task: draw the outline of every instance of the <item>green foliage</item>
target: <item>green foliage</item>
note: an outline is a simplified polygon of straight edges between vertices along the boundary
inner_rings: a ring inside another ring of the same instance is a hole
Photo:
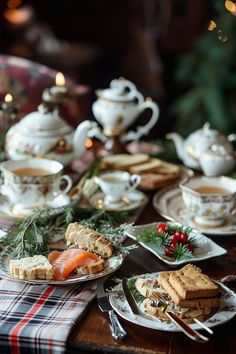
[[[14,254],[13,258],[19,258],[31,256],[38,254],[42,254],[46,255],[48,252],[47,245],[49,241],[50,235],[57,234],[64,234],[69,223],[79,221],[80,223],[98,230],[99,232],[103,227],[104,235],[106,230],[105,225],[108,227],[109,232],[109,236],[112,242],[112,235],[119,237],[121,233],[133,226],[126,224],[123,225],[119,228],[114,228],[112,231],[112,227],[119,222],[126,219],[128,214],[116,212],[110,213],[105,211],[101,211],[94,208],[79,208],[74,203],[66,207],[55,209],[48,209],[40,210],[34,215],[26,218],[18,224],[13,227],[7,234],[0,239],[0,245],[7,246],[11,248]]]
[[[186,93],[179,97],[175,103],[172,111],[177,117],[177,123],[175,129],[185,135],[203,126],[206,121],[210,123],[211,127],[226,133],[231,133],[235,131],[236,121],[236,63],[235,59],[236,55],[236,17],[227,11],[224,6],[224,1],[220,0],[215,0],[213,4],[214,8],[217,13],[215,18],[213,18],[217,25],[216,29],[210,32],[206,30],[198,41],[193,52],[186,54],[181,57],[176,72],[176,78],[177,82],[182,84],[186,91]],[[229,39],[225,42],[220,41],[217,36],[217,30],[221,30]]]

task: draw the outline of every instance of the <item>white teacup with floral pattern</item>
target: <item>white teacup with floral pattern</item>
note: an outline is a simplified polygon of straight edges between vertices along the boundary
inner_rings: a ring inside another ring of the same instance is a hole
[[[130,174],[124,171],[112,171],[114,172],[109,172],[102,174],[98,177],[94,177],[94,180],[100,187],[105,196],[105,201],[113,203],[118,202],[125,196],[130,192],[134,190],[139,184],[141,180],[140,176],[136,174]]]
[[[194,220],[197,224],[215,227],[222,225],[235,209],[236,199],[236,180],[228,177],[204,177],[194,177],[188,180],[183,181],[180,185],[180,188],[182,192],[183,201],[188,212],[193,216]]]
[[[1,188],[1,193],[9,198],[12,203],[22,205],[31,208],[38,207],[49,204],[57,197],[62,194],[66,194],[70,189],[72,185],[72,179],[67,175],[62,175],[63,165],[57,161],[45,159],[32,158],[30,159],[15,161],[11,161],[11,160],[3,162],[0,166],[3,176],[4,182]],[[64,180],[66,183],[66,187],[61,191],[61,186]]]

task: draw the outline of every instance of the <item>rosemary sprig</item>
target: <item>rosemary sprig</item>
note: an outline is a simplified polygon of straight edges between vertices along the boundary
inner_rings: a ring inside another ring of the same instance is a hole
[[[112,212],[112,213],[103,210],[101,211],[94,208],[78,208],[74,202],[68,206],[63,208],[38,210],[35,215],[26,218],[15,226],[4,236],[0,240],[0,245],[10,247],[13,253],[13,258],[17,259],[38,254],[48,254],[47,245],[51,235],[64,234],[69,223],[77,221],[99,230],[106,225],[110,227],[114,226],[120,221],[122,217],[127,217],[127,213]]]

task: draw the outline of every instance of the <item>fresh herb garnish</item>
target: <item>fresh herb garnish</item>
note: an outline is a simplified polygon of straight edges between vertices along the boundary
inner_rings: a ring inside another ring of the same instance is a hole
[[[188,227],[161,223],[150,229],[143,229],[137,238],[139,242],[147,243],[154,245],[162,250],[166,257],[179,261],[186,259],[192,258],[194,250],[198,247],[197,241],[195,237],[191,235],[192,229]]]
[[[105,235],[106,226],[109,230],[110,235],[111,233],[111,229],[122,220],[126,220],[130,214],[126,213],[101,211],[94,208],[80,208],[73,203],[63,208],[38,210],[34,215],[26,218],[15,226],[5,235],[0,240],[0,245],[10,247],[13,253],[13,258],[17,259],[38,254],[42,254],[44,255],[48,253],[47,245],[51,235],[63,235],[65,232],[69,223],[77,221],[84,225],[95,229],[99,231],[103,230]],[[118,232],[124,232],[124,226],[113,230],[114,234]],[[127,225],[126,228],[131,227],[131,225]]]
[[[134,298],[137,303],[142,303],[140,302],[144,301],[145,297],[138,291],[135,284],[137,279],[136,277],[132,277],[132,278],[127,279],[127,283],[128,287]]]

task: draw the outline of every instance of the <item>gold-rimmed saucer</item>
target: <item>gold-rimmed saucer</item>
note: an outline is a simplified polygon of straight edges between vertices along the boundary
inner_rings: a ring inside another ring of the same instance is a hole
[[[111,202],[106,200],[105,197],[104,193],[101,192],[97,193],[90,198],[89,203],[94,207],[98,209],[103,209],[109,211],[127,211],[135,209],[140,207],[146,203],[147,201],[147,197],[143,192],[139,191],[132,191],[125,196],[121,198],[121,200],[117,202]]]
[[[220,226],[214,226],[202,225],[198,224],[194,221],[194,217],[186,210],[184,204],[181,191],[178,185],[172,185],[161,190],[154,195],[153,201],[153,205],[157,212],[168,220],[172,221],[176,221],[199,231],[202,233],[213,236],[219,236],[226,235],[231,236],[236,235],[236,215],[232,214],[227,217],[224,224]]]

